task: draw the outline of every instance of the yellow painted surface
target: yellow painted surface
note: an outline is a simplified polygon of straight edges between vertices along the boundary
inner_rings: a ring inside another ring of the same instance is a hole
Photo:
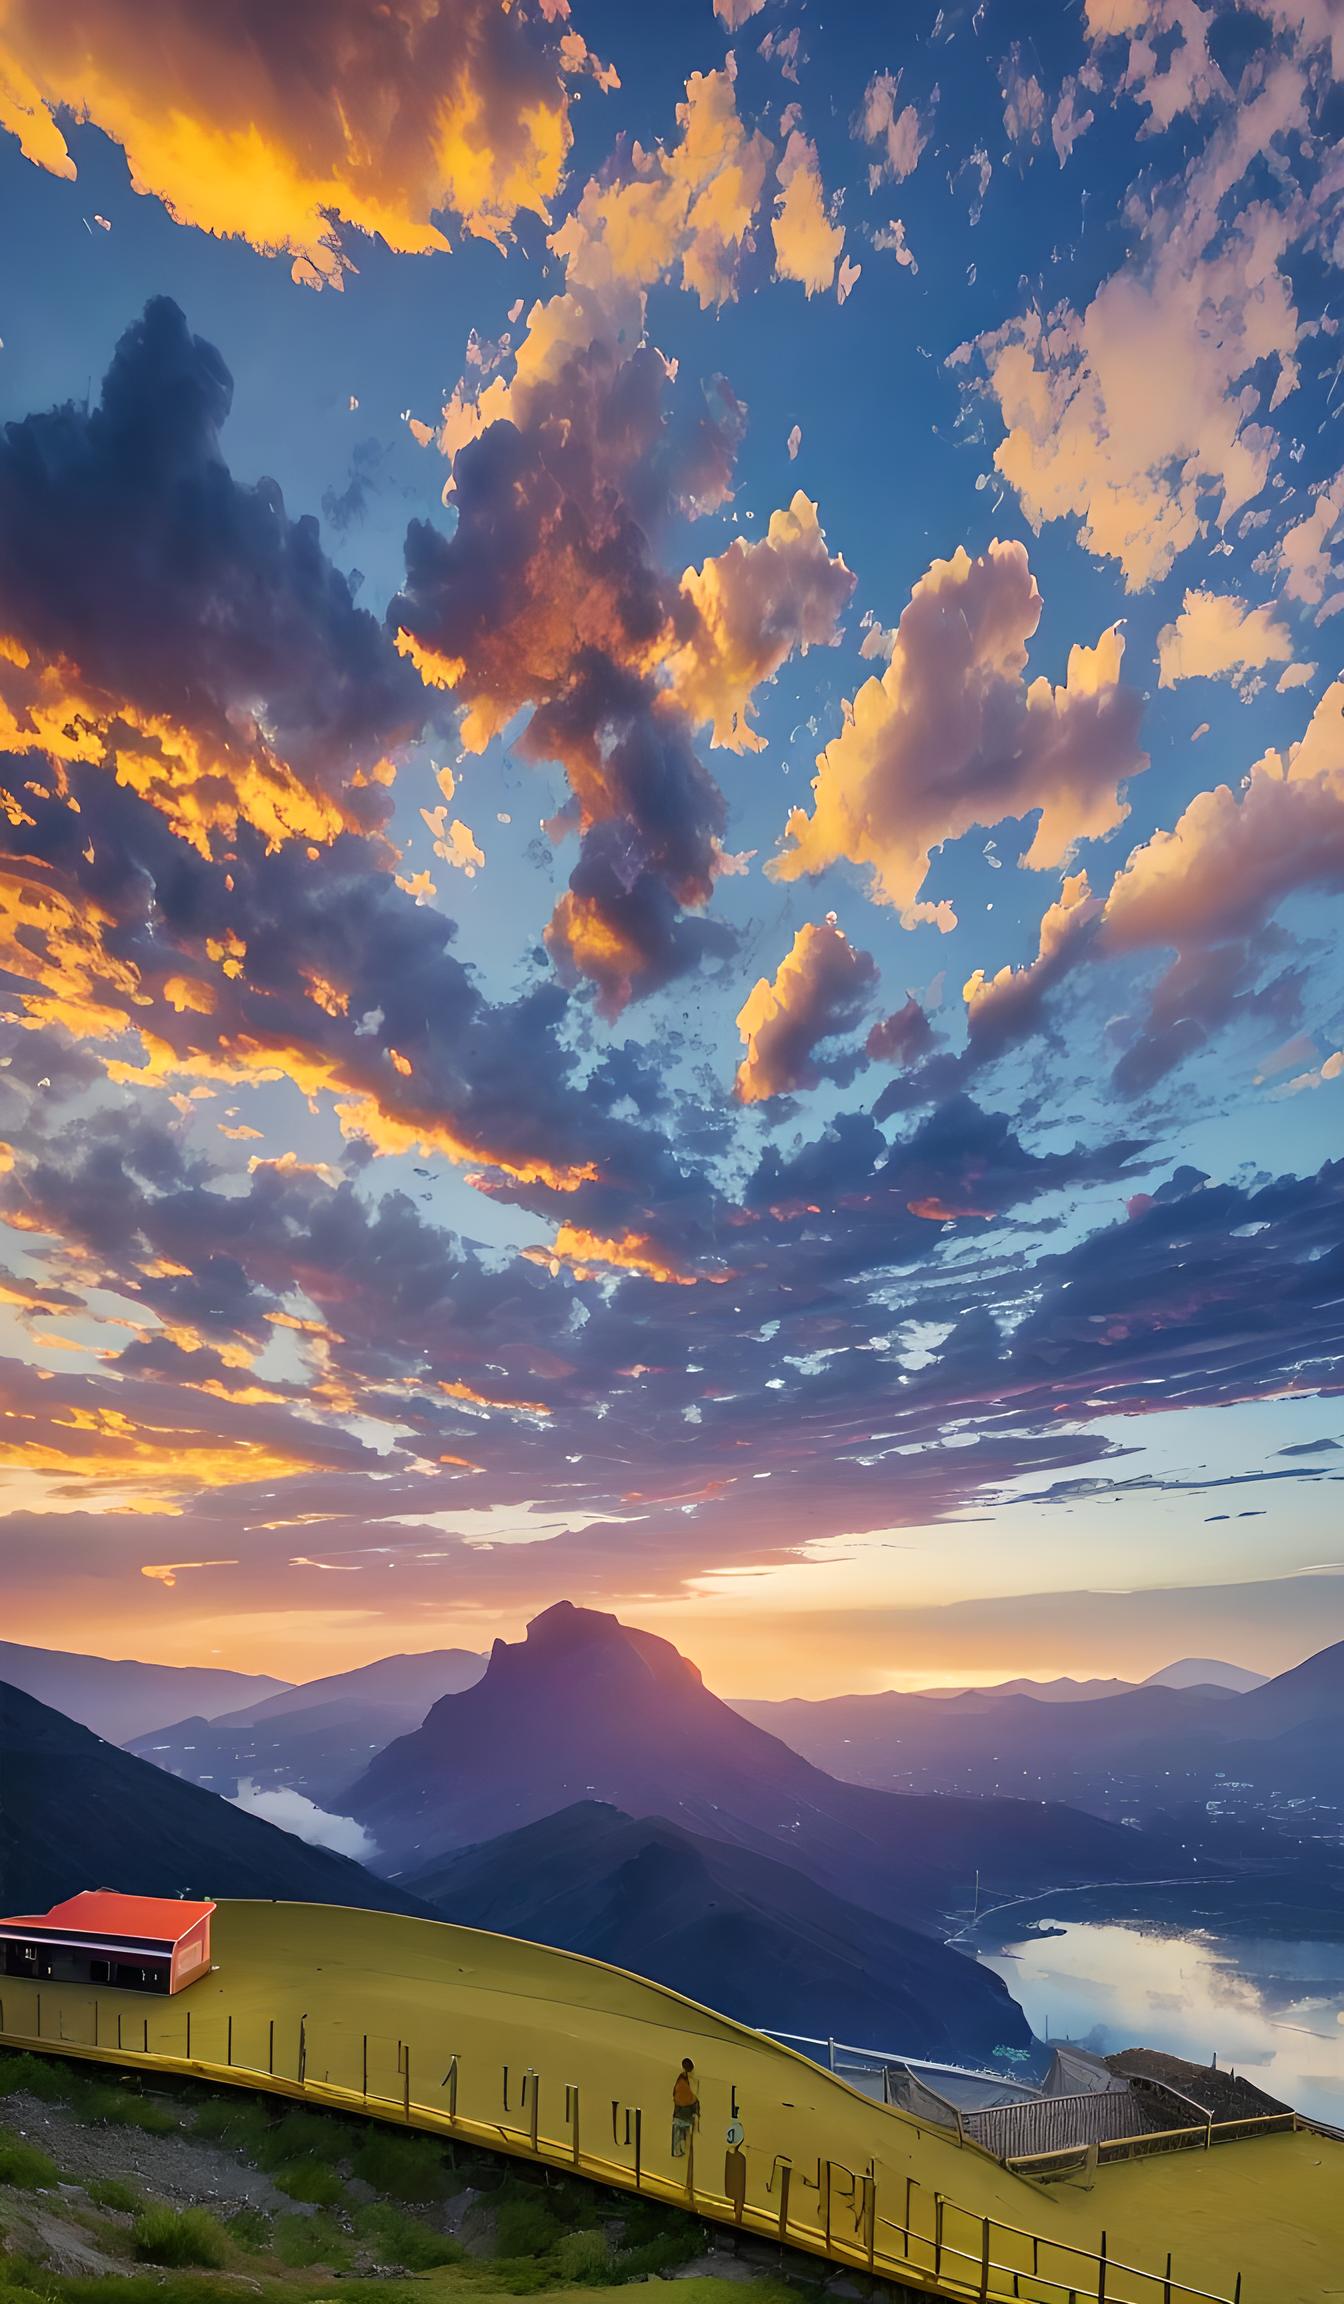
[[[1097,2296],[1102,2231],[1112,2259],[1104,2291],[1111,2304],[1162,2304],[1166,2251],[1173,2255],[1173,2304],[1200,2293],[1231,2299],[1240,2272],[1243,2304],[1325,2304],[1344,2295],[1344,2146],[1301,2130],[1100,2169],[1091,2181],[1040,2186],[1003,2169],[980,2151],[863,2098],[818,2066],[656,1985],[571,1955],[453,1926],[354,1910],[299,1905],[222,1903],[214,1924],[215,1971],[170,2000],[88,1987],[0,1980],[0,2035],[20,2041],[260,2085],[398,2119],[561,2164],[621,2186],[642,2188],[711,2216],[732,2218],[726,2132],[735,2116],[745,2129],[745,2225],[777,2234],[786,2165],[788,2240],[857,2264],[867,2261],[936,2295],[980,2296],[984,2219],[991,2219],[988,2295],[1048,2304]],[[671,2158],[671,2089],[683,2055],[693,2057],[703,2113],[691,2164]],[[944,2196],[942,2272],[933,2275],[937,2195]]]

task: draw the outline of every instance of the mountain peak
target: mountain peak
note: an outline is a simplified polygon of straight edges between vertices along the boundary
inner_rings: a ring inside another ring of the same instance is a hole
[[[1182,1658],[1154,1672],[1141,1684],[1146,1687],[1163,1686],[1172,1688],[1219,1687],[1238,1693],[1245,1693],[1264,1684],[1266,1676],[1251,1669],[1208,1658]]]
[[[610,1659],[634,1659],[657,1679],[703,1684],[699,1669],[671,1643],[649,1632],[624,1624],[617,1616],[560,1599],[529,1621],[521,1644],[496,1639],[491,1656],[491,1668],[521,1660],[552,1662],[606,1655]]]

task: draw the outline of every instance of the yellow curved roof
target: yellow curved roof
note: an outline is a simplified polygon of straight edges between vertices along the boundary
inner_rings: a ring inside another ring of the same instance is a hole
[[[1167,2251],[1172,2257],[1174,2304],[1200,2292],[1230,2300],[1240,2273],[1242,2304],[1319,2304],[1344,2293],[1344,2146],[1303,2129],[1100,2168],[1089,2178],[1042,2186],[1002,2168],[977,2148],[865,2099],[824,2069],[663,1987],[575,1955],[450,1925],[342,1907],[220,1902],[214,1924],[215,1970],[169,2000],[85,1986],[0,1979],[0,2030],[6,2038],[238,2080],[459,2134],[475,2142],[579,2166],[586,2174],[731,2218],[740,2192],[744,2225],[788,2240],[884,2271],[935,2294],[1013,2296],[1046,2304],[1097,2295],[1102,2234],[1110,2260],[1104,2293],[1115,2304],[1160,2304]],[[687,2054],[695,2063],[702,2118],[689,2161],[672,2157],[671,2085]],[[734,2119],[745,2131],[741,2159],[729,2159],[726,2137]],[[981,2290],[986,2217],[991,2269]],[[938,2223],[944,2246],[935,2278]]]

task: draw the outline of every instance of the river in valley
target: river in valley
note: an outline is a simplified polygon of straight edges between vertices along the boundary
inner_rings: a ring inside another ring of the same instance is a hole
[[[979,1953],[1004,1979],[1039,2036],[1073,2040],[1102,2054],[1134,2046],[1160,2048],[1204,2064],[1215,2059],[1305,2113],[1344,2127],[1344,1943],[1188,1932],[1139,1920],[1072,1920],[1063,1901],[1056,1912],[1044,1904],[1032,1911],[1032,1932]]]

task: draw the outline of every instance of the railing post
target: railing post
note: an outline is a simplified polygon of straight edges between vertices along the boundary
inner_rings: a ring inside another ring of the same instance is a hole
[[[1233,2304],[1241,2304],[1242,2282],[1242,2275],[1239,2270],[1236,2276],[1234,2289]]]
[[[1172,2253],[1169,2249],[1167,2253],[1163,2290],[1163,2304],[1172,2304]]]
[[[778,2226],[781,2243],[786,2241],[787,2235],[792,2169],[786,2161],[780,2169],[780,2200]]]
[[[1108,2246],[1107,2245],[1107,2233],[1103,2231],[1101,2237],[1101,2246],[1098,2261],[1097,2304],[1106,2304]]]
[[[869,2174],[866,2180],[867,2190],[865,2206],[867,2256],[870,2275],[875,2269],[877,2220],[877,2184],[875,2171]]]
[[[980,2279],[980,2294],[981,2304],[985,2304],[989,2296],[989,2283],[991,2232],[990,2218],[986,2215],[982,2220]]]
[[[269,2020],[268,2035],[268,2073],[274,2075],[274,2046],[275,2024],[273,2017]]]
[[[826,2250],[829,2254],[831,2243],[832,2211],[832,2165],[828,2158],[824,2163],[823,2172],[824,2196],[824,2234]]]
[[[306,2085],[307,2039],[307,2017],[306,2012],[300,2017],[297,2080],[301,2087]]]
[[[572,2156],[576,2169],[580,2163],[580,2093],[578,2084],[566,2084],[566,2119],[572,2121]]]
[[[638,2107],[634,2107],[634,2176],[636,2192],[640,2191],[642,2178],[642,2110]],[[534,2098],[533,2138],[535,2149],[536,2132],[535,2095]]]
[[[447,2087],[449,2092],[448,2103],[448,2116],[450,2123],[456,2123],[457,2109],[459,2058],[455,2051],[451,2057],[442,2085]]]
[[[904,2232],[904,2256],[909,2262],[912,2234],[912,2196],[917,2180],[907,2173],[906,2181]]]
[[[226,2038],[226,2064],[231,2067],[233,2063],[233,2018],[231,2012],[227,2019]]]
[[[409,2043],[403,2045],[403,2112],[405,2120],[409,2123],[411,2108],[411,2051]]]
[[[935,2202],[934,2277],[941,2273],[942,2261],[944,2215],[944,2203],[942,2193],[935,2193]]]
[[[362,2093],[363,2101],[367,2106],[368,2096],[368,2036],[366,2031],[362,2036]]]

